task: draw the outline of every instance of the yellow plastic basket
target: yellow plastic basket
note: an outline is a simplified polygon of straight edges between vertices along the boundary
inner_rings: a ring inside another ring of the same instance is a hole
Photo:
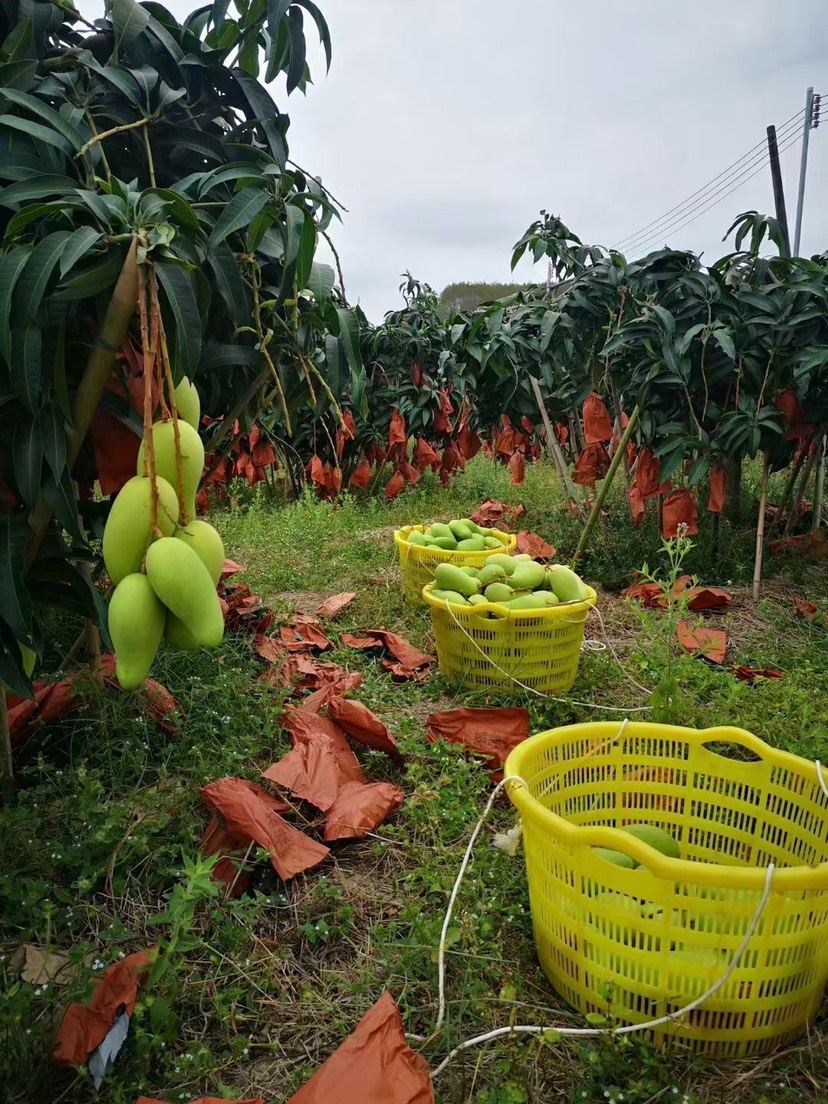
[[[828,975],[828,799],[821,788],[814,763],[772,748],[742,729],[727,727],[700,730],[647,723],[603,722],[558,728],[529,738],[509,755],[504,771],[525,781],[508,783],[509,794],[521,817],[534,932],[541,966],[557,990],[582,1013],[609,1012],[621,1024],[644,1024],[685,1007],[722,977],[745,938],[765,888],[768,864],[774,863],[771,892],[755,930],[734,971],[721,989],[684,1017],[646,1033],[659,1046],[668,1038],[695,1052],[726,1058],[763,1053],[794,1038],[816,1014]],[[680,846],[681,859],[667,858],[619,829],[633,823],[658,824],[671,833]],[[592,848],[598,846],[625,852],[642,866],[631,871],[603,860]]]
[[[576,678],[587,615],[597,599],[596,592],[589,587],[586,601],[556,605],[543,610],[518,611],[493,603],[468,606],[450,605],[431,596],[432,584],[423,587],[422,596],[431,611],[440,671],[447,680],[469,688],[496,689],[501,693],[521,694],[526,686],[541,692],[568,691]]]
[[[500,549],[487,549],[479,552],[465,551],[451,551],[408,543],[408,535],[415,530],[423,532],[428,526],[420,525],[411,525],[394,532],[394,540],[399,552],[401,574],[406,602],[412,605],[423,606],[422,588],[433,579],[434,568],[440,563],[450,563],[459,567],[481,567],[491,555],[504,552],[510,554],[516,550],[516,536],[489,528],[486,533],[498,539],[504,546]]]

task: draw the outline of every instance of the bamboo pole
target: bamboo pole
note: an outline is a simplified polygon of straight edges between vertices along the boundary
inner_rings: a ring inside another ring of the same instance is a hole
[[[579,513],[583,516],[583,509],[568,472],[564,458],[547,410],[538,381],[534,376],[529,375],[529,381],[535,396],[544,426],[547,440],[547,448],[553,457],[557,472],[563,488],[571,503],[575,505]]]
[[[826,458],[826,440],[824,434],[819,443],[818,448],[820,454],[817,463],[812,520],[812,531],[822,529],[822,516],[824,497]]]
[[[756,543],[753,583],[753,599],[757,602],[760,594],[764,547],[765,527],[769,471],[769,459],[765,453],[763,468]]]
[[[622,436],[617,450],[613,458],[606,476],[602,483],[583,531],[570,565],[573,570],[585,550],[594,527],[600,515],[601,509],[610,489],[628,444],[631,439],[639,418],[639,405],[637,404],[631,413],[628,424]]]

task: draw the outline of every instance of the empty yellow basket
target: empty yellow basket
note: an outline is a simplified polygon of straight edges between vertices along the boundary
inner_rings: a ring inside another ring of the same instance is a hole
[[[602,722],[563,727],[531,737],[510,754],[504,772],[524,780],[508,783],[509,794],[521,817],[535,940],[542,968],[560,994],[583,1013],[609,1013],[617,1024],[643,1024],[681,1009],[706,992],[726,972],[754,920],[766,886],[768,865],[774,863],[770,894],[742,956],[726,984],[693,1011],[648,1033],[658,1046],[668,1038],[700,1054],[729,1057],[763,1053],[796,1037],[817,1013],[828,976],[828,802],[814,763],[775,749],[742,729],[726,727],[701,730],[638,722]],[[679,844],[681,859],[666,857],[620,829],[634,823],[656,824],[667,830]],[[628,870],[601,858],[595,846],[624,852],[642,866]]]
[[[450,563],[458,567],[482,567],[489,556],[500,552],[510,554],[516,550],[516,536],[493,529],[487,529],[485,533],[500,541],[503,547],[499,549],[488,549],[481,551],[452,551],[408,543],[408,535],[415,530],[422,532],[428,527],[421,525],[410,525],[394,532],[394,540],[398,549],[405,599],[408,604],[423,606],[422,588],[433,580],[434,568],[440,563]]]
[[[521,694],[526,687],[541,692],[562,692],[571,687],[577,675],[586,619],[597,598],[596,592],[587,586],[588,597],[584,601],[557,605],[541,610],[509,610],[506,606],[489,603],[472,606],[450,605],[432,596],[432,584],[423,587],[422,596],[431,611],[440,672],[448,681],[473,689],[496,689],[501,693]]]

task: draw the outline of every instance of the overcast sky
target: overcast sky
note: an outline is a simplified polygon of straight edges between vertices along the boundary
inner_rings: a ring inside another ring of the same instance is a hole
[[[828,95],[828,0],[694,0],[682,4],[653,0],[419,0],[318,0],[331,28],[334,61],[327,77],[315,51],[314,87],[289,99],[291,156],[316,174],[350,210],[335,232],[349,294],[375,320],[400,304],[397,287],[406,268],[439,290],[452,280],[508,280],[510,248],[542,208],[555,212],[584,240],[613,246],[684,200],[765,138],[766,124],[781,125],[802,108],[808,84]],[[710,261],[726,251],[719,240],[736,214],[752,208],[774,211],[769,169],[757,160],[757,175],[683,229],[667,235],[670,245],[702,251]],[[828,98],[811,141],[801,252],[828,248]],[[792,233],[800,146],[798,142],[781,155]],[[657,228],[655,240],[640,243],[652,249],[665,243]]]

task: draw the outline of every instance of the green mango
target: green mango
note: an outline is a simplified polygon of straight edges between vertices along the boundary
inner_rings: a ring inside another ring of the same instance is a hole
[[[152,502],[150,478],[135,476],[126,482],[114,500],[104,529],[103,542],[104,563],[112,583],[116,586],[130,574],[139,573],[148,547],[154,538],[151,520]],[[175,489],[159,474],[156,479],[157,497],[157,525],[163,536],[172,536],[178,520],[179,504]]]
[[[539,598],[534,594],[525,594],[513,598],[507,604],[510,609],[527,611],[544,609],[548,608],[546,603],[543,598]]]
[[[462,523],[468,527],[473,534],[485,535],[486,530],[480,527],[479,525],[469,518],[460,519]]]
[[[457,551],[483,551],[485,547],[483,539],[478,536],[475,536],[460,540],[457,544]]]
[[[514,593],[511,588],[504,583],[500,582],[493,582],[486,587],[484,593],[486,598],[489,602],[502,604],[510,602],[514,597]]]
[[[441,523],[434,523],[426,530],[426,534],[436,538],[439,537],[443,537],[455,539],[451,529],[448,525]]]
[[[465,596],[453,590],[433,589],[431,592],[432,597],[443,602],[447,602],[450,604],[466,606],[468,602]]]
[[[224,564],[225,552],[222,540],[217,531],[206,521],[199,519],[195,519],[186,526],[177,528],[173,536],[189,545],[196,553],[207,568],[215,586],[218,584]]]
[[[484,547],[487,549],[496,549],[503,547],[502,542],[493,536],[487,535],[483,537]]]
[[[424,534],[418,530],[413,530],[406,539],[409,544],[420,546],[426,546],[427,540]]]
[[[208,570],[195,551],[183,541],[173,538],[162,538],[150,546],[146,558],[146,573],[153,590],[161,603],[179,619],[199,643],[205,647],[216,646],[223,638],[224,620],[215,587]]]
[[[426,543],[430,546],[439,548],[443,550],[453,551],[457,548],[457,544],[454,538],[450,536],[448,537],[439,537],[433,538]]]
[[[475,567],[469,566],[462,566],[460,569],[471,577],[477,578],[478,576],[479,569]]]
[[[543,598],[547,606],[551,606],[559,604],[559,599],[553,592],[544,590],[536,590],[534,592],[535,596]]]
[[[486,604],[487,600],[483,594],[477,594],[471,595],[468,599],[468,605],[477,605]]]
[[[553,565],[546,570],[546,580],[561,602],[566,603],[586,600],[587,590],[584,584],[577,574],[567,567],[560,565]]]
[[[629,856],[619,851],[601,847],[593,847],[593,852],[605,861],[624,868],[631,869],[635,869],[637,865],[635,861]]]
[[[484,587],[491,583],[503,580],[506,576],[505,570],[502,565],[493,563],[487,561],[485,565],[479,569],[477,577],[482,587]]]
[[[667,857],[680,858],[680,849],[676,840],[664,829],[658,826],[649,824],[625,825],[622,830],[647,844]]]
[[[199,395],[197,389],[185,375],[175,389],[175,397],[177,413],[179,418],[198,431],[201,416]]]
[[[487,557],[484,566],[496,564],[500,565],[504,570],[507,576],[512,576],[516,566],[515,558],[505,553],[499,553],[494,555]]]
[[[182,481],[182,488],[179,487],[176,459],[175,425],[172,421],[156,422],[151,429],[154,444],[156,475],[166,479],[177,495],[183,488],[183,499],[179,501],[181,515],[188,522],[196,517],[195,498],[204,468],[204,448],[197,430],[188,423],[179,419],[177,423],[180,450]],[[144,470],[146,442],[142,441],[138,454],[137,475],[144,476],[149,473]]]
[[[455,591],[466,596],[480,592],[480,587],[478,581],[465,573],[462,569],[450,564],[441,563],[436,566],[434,573],[435,589]]]
[[[515,590],[534,590],[542,587],[546,578],[545,568],[540,564],[531,561],[518,563],[511,578],[511,584]]]
[[[167,610],[164,631],[164,641],[175,651],[192,652],[198,650],[200,646],[199,642],[180,620]]]
[[[116,660],[116,676],[122,688],[127,691],[137,690],[148,676],[164,632],[165,610],[155,593],[147,574],[134,573],[127,575],[116,587],[109,602],[108,625]],[[190,554],[207,574],[194,552]],[[164,541],[176,543],[173,538],[163,538]]]
[[[535,562],[532,556],[528,554],[517,554],[512,557],[512,559],[517,562]]]
[[[448,523],[453,536],[459,541],[469,538],[473,535],[472,531],[465,522],[455,520]]]

